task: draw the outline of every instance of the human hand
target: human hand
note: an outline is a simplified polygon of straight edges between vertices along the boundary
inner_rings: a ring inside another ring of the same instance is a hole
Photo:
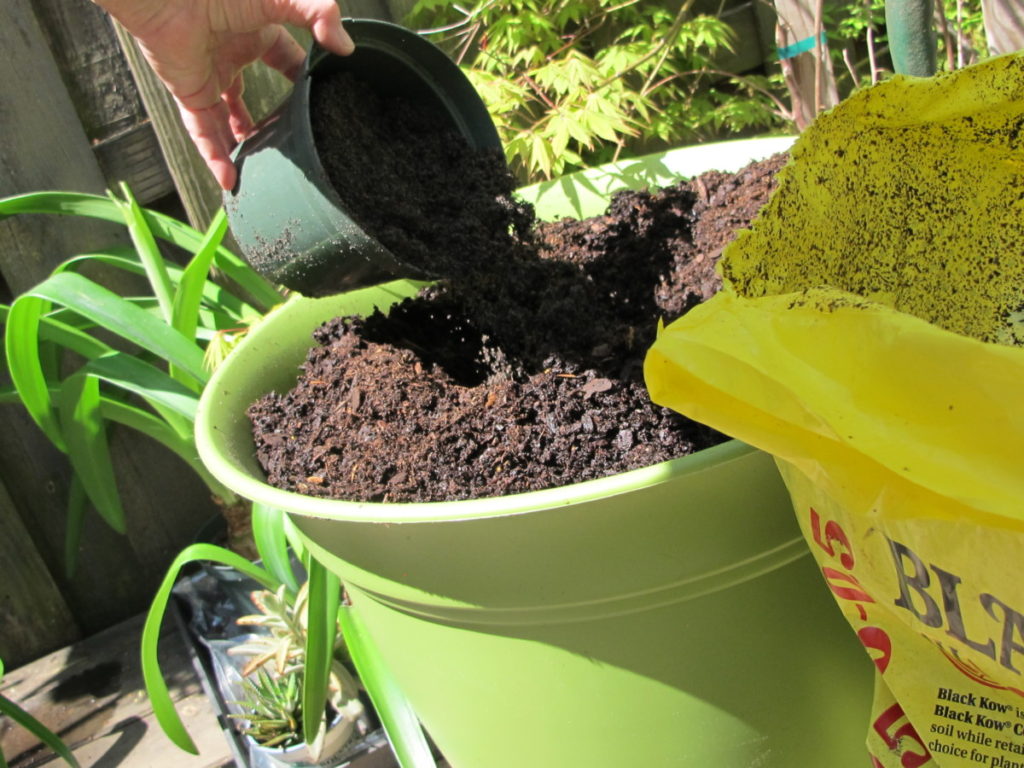
[[[227,191],[234,186],[237,174],[229,156],[235,144],[252,131],[253,123],[243,100],[242,69],[258,59],[294,80],[305,58],[305,51],[284,27],[284,23],[309,28],[320,45],[341,56],[351,53],[355,46],[342,25],[339,8],[333,0],[93,0],[117,19],[138,42],[148,62],[176,99],[185,127],[220,186]]]

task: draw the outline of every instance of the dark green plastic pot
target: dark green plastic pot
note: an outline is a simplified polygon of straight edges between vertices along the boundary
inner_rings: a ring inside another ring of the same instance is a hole
[[[339,575],[395,677],[453,768],[753,768],[861,768],[869,762],[864,745],[874,668],[836,608],[801,536],[784,486],[769,456],[735,441],[677,460],[573,486],[499,498],[431,504],[372,504],[309,498],[268,486],[255,459],[246,407],[266,391],[290,389],[317,324],[340,314],[364,313],[415,292],[417,283],[400,282],[325,299],[294,298],[269,316],[230,356],[205,388],[197,419],[197,442],[202,458],[218,479],[242,495],[288,511],[314,553]],[[640,166],[630,164],[529,192],[550,215],[582,204],[578,192],[632,177]],[[716,157],[715,167],[739,166],[751,154],[773,152],[778,143],[754,143],[660,155],[649,166],[659,173],[676,166],[701,171],[701,156]]]
[[[423,101],[438,106],[474,149],[501,149],[499,137],[483,102],[457,65],[429,41],[400,26],[375,20],[348,20],[344,23],[356,46],[355,52],[343,58],[314,46],[288,99],[235,152],[238,180],[234,190],[223,195],[230,228],[247,261],[265,277],[310,297],[378,284],[398,278],[429,278],[403,263],[355,222],[323,169],[314,141],[310,117],[310,89],[314,78],[336,71],[352,72],[379,93]]]

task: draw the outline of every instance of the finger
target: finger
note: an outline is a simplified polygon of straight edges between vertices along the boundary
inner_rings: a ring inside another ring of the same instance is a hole
[[[335,0],[263,0],[265,13],[276,23],[286,23],[311,29],[315,39],[325,48],[339,55],[348,55],[354,51],[355,45],[342,24],[340,10]]]
[[[230,158],[230,153],[234,145],[234,139],[230,126],[230,117],[227,104],[222,101],[215,106],[200,110],[189,109],[179,104],[182,120],[196,147],[222,189],[229,190],[233,188],[237,174]]]
[[[293,81],[297,78],[306,57],[306,51],[292,36],[285,28],[279,25],[275,25],[267,30],[270,40],[261,58],[264,63],[283,74]]]
[[[345,56],[351,54],[355,49],[354,43],[342,24],[338,7],[335,3],[331,2],[328,9],[312,24],[312,31],[315,38],[323,47],[339,55]]]
[[[240,73],[235,78],[230,87],[221,95],[228,109],[230,130],[235,141],[239,142],[246,138],[253,130],[253,119],[243,98],[244,86],[244,79]]]

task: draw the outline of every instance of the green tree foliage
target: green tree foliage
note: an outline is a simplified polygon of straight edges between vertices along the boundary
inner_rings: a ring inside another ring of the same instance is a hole
[[[885,0],[842,0],[824,6],[824,24],[831,46],[834,67],[837,72],[845,71],[851,80],[839,84],[843,93],[872,84],[892,74],[885,25]],[[939,71],[952,71],[974,63],[987,55],[981,0],[936,0],[935,28]]]
[[[987,43],[984,28],[981,0],[942,0],[936,4],[942,8],[943,14],[939,16],[938,33],[939,54],[938,61],[940,69],[950,71],[969,65],[987,56]]]
[[[733,47],[736,35],[726,22],[712,16],[691,14],[692,0],[673,10],[668,3],[625,0],[484,0],[469,8],[438,0],[420,0],[405,23],[425,30],[460,62],[491,112],[513,169],[524,181],[551,177],[628,155],[659,144],[679,144],[746,129],[782,125],[778,101],[766,79],[742,78],[715,69],[715,55]]]

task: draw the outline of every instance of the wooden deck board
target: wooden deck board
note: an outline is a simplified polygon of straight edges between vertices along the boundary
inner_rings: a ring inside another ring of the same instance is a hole
[[[139,655],[142,620],[141,615],[5,674],[0,690],[65,740],[84,768],[126,766],[133,768],[221,768],[235,763],[216,716],[198,681],[186,647],[171,620],[166,621],[160,644],[160,659],[169,689],[185,725],[200,751],[196,757],[174,747],[156,722],[143,686]],[[42,747],[35,738],[6,719],[0,717],[0,747],[13,768],[29,768],[50,763],[64,765],[49,750]]]

